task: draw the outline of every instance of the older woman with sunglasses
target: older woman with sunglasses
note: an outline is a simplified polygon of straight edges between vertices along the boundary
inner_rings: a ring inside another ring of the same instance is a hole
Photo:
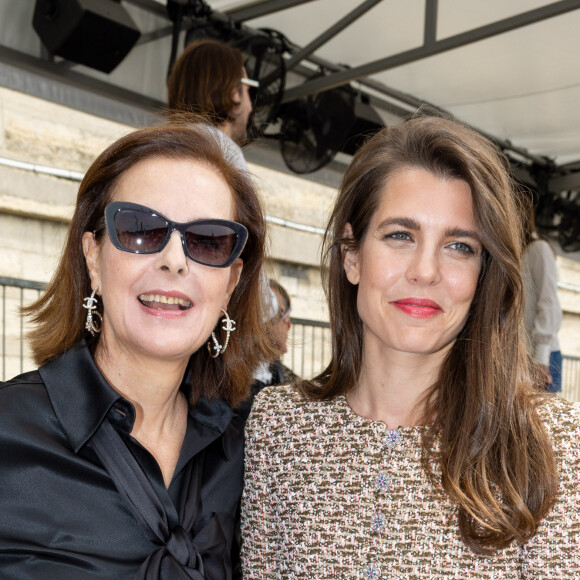
[[[29,337],[39,369],[6,382],[0,389],[0,577],[5,580],[186,579],[225,580],[233,577],[236,560],[235,530],[243,473],[242,432],[231,408],[244,399],[258,360],[271,356],[269,344],[262,336],[260,289],[265,230],[260,204],[249,176],[228,159],[214,133],[199,125],[171,125],[137,131],[122,138],[102,153],[84,176],[61,262],[45,294],[25,311],[37,326]]]

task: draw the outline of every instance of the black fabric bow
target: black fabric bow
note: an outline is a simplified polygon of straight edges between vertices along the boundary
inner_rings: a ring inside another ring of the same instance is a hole
[[[142,564],[136,576],[136,580],[206,580],[202,555],[217,562],[224,542],[224,534],[217,517],[212,514],[198,520],[203,461],[191,461],[186,469],[183,499],[180,503],[180,514],[167,495],[164,503],[157,495],[151,483],[113,425],[106,418],[91,440],[91,445],[112,479],[119,492],[143,528],[148,539],[158,546]],[[171,521],[179,521],[179,525],[171,526]],[[227,577],[224,567],[222,578]]]

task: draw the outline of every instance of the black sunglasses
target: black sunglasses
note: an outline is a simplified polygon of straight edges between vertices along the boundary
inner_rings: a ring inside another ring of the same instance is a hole
[[[173,231],[179,230],[185,255],[195,262],[212,267],[228,267],[240,256],[247,240],[248,232],[245,226],[233,221],[217,219],[201,219],[186,223],[173,222],[159,213],[147,207],[127,202],[110,202],[105,209],[105,221],[110,240],[117,249],[135,254],[149,254],[159,252],[166,246]]]

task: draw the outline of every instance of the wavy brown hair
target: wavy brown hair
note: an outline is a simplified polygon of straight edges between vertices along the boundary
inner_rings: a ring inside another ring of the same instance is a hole
[[[98,337],[93,338],[84,327],[86,313],[82,300],[91,293],[91,284],[82,249],[83,232],[99,230],[100,242],[106,234],[100,226],[105,207],[112,197],[119,177],[138,162],[148,159],[161,158],[196,161],[209,165],[227,182],[234,200],[236,220],[248,229],[249,235],[242,255],[243,267],[240,279],[229,301],[228,312],[237,323],[237,329],[224,353],[214,360],[203,346],[191,357],[190,372],[193,377],[191,403],[200,398],[223,398],[234,406],[248,396],[253,372],[260,362],[273,356],[272,348],[265,336],[262,322],[261,271],[265,248],[266,226],[260,201],[251,178],[247,172],[237,168],[235,159],[227,157],[234,152],[222,149],[215,130],[199,124],[171,124],[135,131],[121,138],[106,149],[90,167],[80,185],[75,209],[59,265],[45,293],[33,304],[23,309],[23,313],[30,317],[35,326],[28,336],[36,363],[41,365],[60,355],[84,337],[94,351]],[[215,331],[218,336],[222,333],[217,323]]]
[[[474,211],[484,249],[482,269],[468,319],[442,365],[437,380],[421,403],[422,423],[430,427],[422,432],[423,467],[433,479],[433,462],[440,464],[442,487],[458,507],[459,529],[464,542],[477,552],[484,553],[529,539],[555,500],[558,482],[552,447],[536,409],[540,396],[531,384],[529,362],[520,335],[523,294],[520,219],[506,159],[488,140],[459,123],[445,118],[416,117],[399,126],[382,130],[359,150],[345,174],[329,223],[323,245],[324,282],[329,305],[333,355],[328,367],[311,381],[301,382],[301,391],[310,399],[330,399],[354,389],[361,366],[363,347],[363,327],[357,311],[357,286],[348,283],[343,266],[344,248],[358,250],[390,176],[405,168],[421,168],[443,179],[463,179],[471,188]],[[341,237],[347,223],[351,224],[353,238]]]
[[[168,94],[168,105],[170,112],[192,113],[205,116],[215,125],[220,125],[227,121],[233,121],[231,113],[236,105],[233,95],[240,90],[243,66],[243,56],[239,49],[212,39],[202,39],[187,46],[175,63],[167,80]]]

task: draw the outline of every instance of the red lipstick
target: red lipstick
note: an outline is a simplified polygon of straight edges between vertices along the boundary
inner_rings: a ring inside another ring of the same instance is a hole
[[[443,313],[443,309],[435,302],[429,299],[412,297],[410,298],[405,298],[390,302],[394,306],[409,316],[416,318],[429,318],[441,313]]]

